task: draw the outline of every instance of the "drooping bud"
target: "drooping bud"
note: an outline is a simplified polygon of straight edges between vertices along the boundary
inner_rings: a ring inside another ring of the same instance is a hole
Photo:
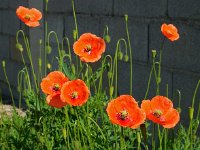
[[[17,42],[16,47],[20,52],[23,52],[23,49],[22,44],[18,43]]]
[[[141,139],[140,134],[141,133],[137,132],[137,139],[138,143],[141,143]]]
[[[47,45],[46,50],[47,54],[50,54],[52,51],[52,49],[50,45]]]
[[[156,50],[152,50],[152,57],[155,58],[156,56],[156,52],[157,54]]]
[[[179,113],[181,113],[181,109],[182,108],[178,107],[176,108]]]
[[[75,65],[73,64],[71,64],[72,73],[75,75]]]
[[[5,68],[5,64],[6,66],[4,59],[2,62],[2,67]]]
[[[62,131],[64,139],[66,140],[66,135],[67,137],[66,131],[65,127],[64,129],[63,127]]]
[[[192,120],[193,119],[194,109],[193,107],[189,107],[189,119]]]
[[[128,21],[128,15],[127,14],[123,15],[125,16],[125,21]]]
[[[118,59],[121,60],[123,59],[123,54],[120,50],[118,53]]]
[[[73,30],[73,36],[74,42],[77,38],[77,31],[75,30]]]
[[[41,46],[42,43],[42,39],[39,39],[39,43]]]
[[[158,83],[161,83],[161,77],[158,77]]]
[[[65,50],[61,50],[61,56],[64,56],[66,54]]]
[[[114,91],[114,87],[112,85],[109,89],[110,98],[111,97],[112,97]]]
[[[48,63],[47,66],[47,67],[50,71],[52,67],[50,63]]]
[[[107,33],[104,37],[104,40],[108,43],[110,43],[111,39],[109,35]]]
[[[129,61],[129,56],[126,54],[124,57],[124,61],[127,62]]]
[[[112,72],[110,70],[107,75],[109,79],[112,77]]]
[[[43,66],[42,65],[42,59],[40,58],[39,57],[38,62],[39,67]]]

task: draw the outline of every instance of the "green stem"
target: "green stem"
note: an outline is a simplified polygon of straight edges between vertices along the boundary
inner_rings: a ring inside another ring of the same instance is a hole
[[[50,45],[50,36],[53,34],[55,37],[57,45],[58,52],[59,58],[58,60],[59,64],[59,70],[62,71],[63,58],[62,58],[60,46],[57,34],[55,31],[52,31],[48,33],[48,40],[47,38],[48,48]]]
[[[149,76],[147,87],[146,92],[144,97],[144,101],[146,99],[149,91],[150,85],[151,80],[153,71],[154,69],[153,65],[152,64],[151,70]]]
[[[6,80],[6,81],[8,85],[9,90],[11,97],[11,99],[13,104],[14,110],[15,108],[14,98],[13,95],[12,90],[10,84],[10,83],[7,76],[6,70],[5,66],[6,68],[5,61],[2,61],[2,66],[3,70]]]
[[[68,38],[66,37],[64,37],[62,41],[62,50],[64,50],[64,41],[66,40],[67,41],[68,53],[70,60],[70,62],[72,62],[71,53],[70,43]]]
[[[198,90],[200,84],[200,80],[198,80],[198,82],[196,86],[195,90],[192,101],[192,108],[194,108],[195,101],[196,97],[196,94]]]
[[[44,20],[45,18],[44,23],[44,74],[46,77],[47,73],[47,40],[48,26],[47,18],[48,6],[48,1],[45,1],[45,12],[44,13],[45,15]]]
[[[117,89],[118,83],[117,84],[118,78],[118,54],[120,43],[121,42],[123,42],[124,43],[126,52],[127,52],[127,44],[125,39],[122,38],[118,40],[117,43],[115,54],[114,59],[112,70],[112,72],[111,85],[113,85],[114,75],[115,77],[115,96],[117,96],[117,92],[118,88]]]
[[[130,36],[128,28],[128,17],[126,14],[125,16],[126,30],[128,42],[129,49],[130,59],[130,95],[132,95],[132,91],[133,79],[133,75],[132,60],[132,49],[130,41]]]

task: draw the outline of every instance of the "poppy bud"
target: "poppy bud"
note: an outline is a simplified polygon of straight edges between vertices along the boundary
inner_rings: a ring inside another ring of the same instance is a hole
[[[73,30],[73,37],[75,41],[77,38],[77,31],[75,30]]]
[[[70,112],[73,116],[75,114],[74,110],[71,106],[70,108]]]
[[[5,68],[5,61],[2,61],[2,67]]]
[[[72,73],[75,74],[75,65],[73,64],[71,65]]]
[[[181,113],[181,108],[179,107],[177,108],[176,108],[179,113]]]
[[[124,56],[124,61],[127,62],[129,61],[129,56],[127,55]]]
[[[193,107],[189,107],[189,119],[192,120],[193,119],[194,109]]]
[[[64,56],[65,54],[65,50],[61,50],[61,56]]]
[[[111,70],[110,69],[110,63],[108,62],[106,66],[107,71]]]
[[[42,44],[42,40],[40,38],[39,42],[40,46]]]
[[[62,131],[64,139],[66,140],[66,129],[64,128],[63,127]]]
[[[158,77],[158,83],[161,83],[161,77]]]
[[[47,66],[48,69],[50,70],[52,67],[50,63],[48,63]]]
[[[17,86],[17,91],[20,92],[21,92],[21,90],[20,86]]]
[[[128,16],[129,15],[125,14],[125,21],[128,21]]]
[[[42,65],[42,59],[40,57],[38,60],[39,67],[43,66]]]
[[[110,43],[111,39],[109,35],[108,34],[104,36],[104,40],[108,43]]]
[[[141,133],[137,132],[137,139],[138,143],[141,143],[141,139],[140,134]]]
[[[118,59],[121,60],[123,59],[123,54],[120,50],[118,53]]]
[[[110,97],[112,97],[114,91],[114,87],[112,85],[109,90]]]
[[[156,50],[152,50],[152,55],[154,59],[156,56]]]
[[[107,73],[109,80],[112,76],[112,72],[110,71],[109,70],[108,75]]]
[[[46,48],[47,54],[50,54],[52,50],[52,49],[50,45],[49,44]]]
[[[21,53],[23,50],[23,48],[21,44],[19,42],[18,44],[17,42],[16,47]]]

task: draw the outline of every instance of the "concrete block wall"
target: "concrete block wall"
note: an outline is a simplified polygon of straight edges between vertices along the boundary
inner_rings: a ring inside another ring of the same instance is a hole
[[[17,30],[22,29],[26,31],[24,32],[28,33],[28,29],[27,28],[25,29],[25,25],[20,22],[16,15],[16,9],[19,5],[28,6],[28,0],[22,0],[24,1],[18,0],[2,0],[0,3],[0,64],[1,62],[0,69],[0,89],[2,94],[7,97],[9,98],[5,98],[4,101],[6,103],[10,103],[11,99],[9,97],[10,95],[3,71],[2,66],[3,59],[6,63],[6,69],[7,75],[11,85],[13,92],[15,98],[18,98],[17,85],[17,71],[21,70],[23,67],[22,62],[20,58],[19,51],[15,48],[16,40],[15,36],[17,31]]]
[[[103,37],[103,32],[106,25],[108,26],[111,39],[111,43],[107,44],[106,54],[114,55],[117,39],[122,38],[127,39],[125,27],[124,14],[128,14],[129,17],[128,24],[131,40],[131,44],[133,51],[133,95],[140,102],[144,97],[152,61],[151,56],[152,58],[151,50],[153,49],[160,50],[163,37],[160,30],[162,23],[173,23],[179,29],[180,38],[178,41],[172,42],[165,40],[163,48],[162,71],[162,81],[161,94],[166,95],[166,84],[169,88],[169,97],[175,101],[175,107],[177,103],[177,90],[180,90],[182,94],[182,106],[186,109],[190,106],[195,87],[200,77],[200,41],[199,37],[200,33],[200,2],[195,0],[176,1],[170,0],[155,0],[151,1],[147,0],[100,0],[85,0],[84,2],[81,0],[75,0],[75,7],[77,15],[77,21],[80,35],[85,32],[90,32]],[[22,5],[22,1],[15,1],[15,3],[10,3],[15,0],[3,0],[0,4],[0,43],[1,53],[0,58],[10,60],[14,65],[18,64],[16,60],[11,57],[15,56],[10,51],[11,40],[15,34],[17,29],[25,28],[23,24],[15,17],[15,9],[18,5]],[[72,9],[71,0],[49,0],[47,19],[49,23],[49,31],[54,30],[58,35],[60,42],[63,36],[69,37],[72,47],[73,41],[73,29],[75,29]],[[129,93],[129,74],[128,72],[129,64],[122,61],[123,62],[119,62],[119,70],[123,70],[119,77],[119,93],[124,94]],[[31,33],[30,38],[34,36],[35,42],[37,41],[37,36],[43,36],[41,33],[43,27],[43,23],[41,28],[37,30],[37,34],[35,35],[36,31],[31,29]],[[51,40],[51,44],[53,48],[52,57],[57,55],[56,43],[53,37]],[[151,86],[148,98],[152,98],[155,94],[155,84]],[[41,3],[33,2],[29,1],[29,6],[39,8],[41,9]],[[200,92],[198,92],[196,99],[200,103]],[[1,74],[0,79],[2,81],[6,80]],[[185,111],[183,116],[187,117],[187,112]],[[151,80],[154,82],[155,78]]]

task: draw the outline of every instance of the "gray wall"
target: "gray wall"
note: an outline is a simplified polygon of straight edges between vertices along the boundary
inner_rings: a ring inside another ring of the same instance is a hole
[[[164,45],[162,69],[162,89],[161,94],[165,95],[166,83],[169,87],[169,97],[177,101],[177,96],[176,89],[180,90],[182,94],[182,108],[185,109],[190,106],[195,87],[197,82],[200,77],[200,11],[200,1],[194,0],[150,0],[83,0],[75,0],[77,15],[78,26],[80,35],[85,32],[91,32],[102,37],[105,25],[108,25],[111,38],[111,43],[107,45],[106,54],[113,54],[116,46],[116,40],[122,37],[126,38],[125,24],[124,19],[124,14],[129,14],[129,22],[128,22],[133,52],[134,65],[133,66],[133,96],[139,101],[143,99],[147,84],[151,63],[151,50],[153,49],[160,50],[163,36],[160,31],[160,27],[163,22],[175,24],[179,30],[180,35],[180,39],[175,42],[166,41]],[[0,60],[6,60],[7,66],[8,76],[13,86],[16,86],[16,72],[22,67],[19,53],[15,48],[15,34],[18,29],[26,30],[27,33],[31,33],[30,36],[31,42],[34,45],[38,42],[38,37],[42,38],[43,24],[38,28],[28,30],[17,18],[15,14],[16,8],[20,5],[28,5],[31,7],[35,7],[41,10],[43,6],[41,0],[29,0],[29,2],[26,0],[1,0],[0,5]],[[48,14],[49,30],[53,30],[57,32],[60,40],[65,34],[72,40],[72,31],[74,27],[73,15],[72,11],[71,0],[49,0],[49,10]],[[128,72],[129,68],[129,64],[121,61],[119,67],[122,71],[119,76],[119,91],[121,95],[129,92],[129,86],[125,86],[129,83],[129,77]],[[5,78],[2,72],[2,68],[0,68],[0,87],[4,94],[8,95],[7,85],[5,83]],[[155,85],[151,85],[149,97],[150,98],[155,95]],[[53,52],[56,56],[55,42],[52,39]],[[187,118],[187,114],[185,110],[183,116]],[[33,51],[33,55],[38,56],[37,52]],[[200,102],[199,97],[199,93],[196,100]],[[38,49],[38,46],[33,46],[34,49]]]

